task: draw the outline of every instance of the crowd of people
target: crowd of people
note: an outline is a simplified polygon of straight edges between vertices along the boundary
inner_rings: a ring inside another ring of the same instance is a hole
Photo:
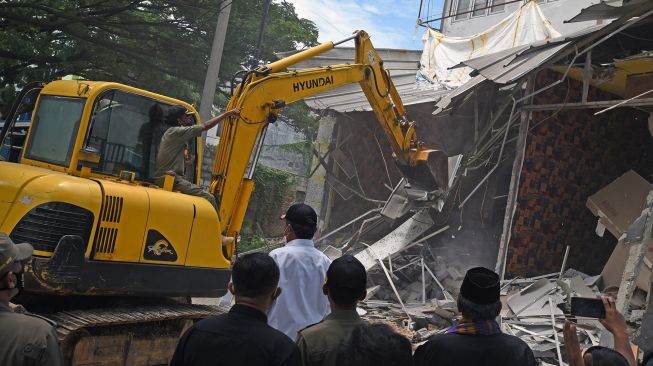
[[[533,366],[538,364],[528,344],[517,337],[503,333],[497,321],[502,307],[499,276],[488,268],[478,267],[467,270],[460,288],[457,304],[462,320],[442,334],[436,335],[414,351],[409,340],[386,325],[366,323],[358,314],[356,305],[366,297],[367,274],[365,268],[354,256],[346,255],[331,261],[315,247],[312,239],[317,227],[317,215],[311,207],[304,204],[294,204],[282,217],[287,244],[269,254],[255,253],[240,256],[234,263],[228,290],[233,294],[235,303],[227,313],[207,318],[196,323],[181,336],[170,362],[171,366],[219,365],[278,366],[423,366],[498,365]],[[53,324],[36,316],[21,313],[12,308],[10,301],[20,290],[23,267],[34,249],[28,244],[14,244],[9,237],[0,232],[0,327],[14,330],[0,332],[0,365],[63,365]],[[564,341],[567,362],[572,366],[637,366],[637,361],[630,345],[624,318],[616,309],[612,299],[603,298],[606,317],[598,321],[614,336],[614,349],[596,346],[581,351],[575,325],[568,321],[564,325]],[[644,356],[644,366],[653,366],[653,354]]]
[[[200,321],[185,333],[178,345],[170,365],[265,365],[308,366],[431,366],[496,365],[535,366],[537,362],[532,351],[526,343],[517,337],[503,333],[497,321],[502,307],[500,296],[500,278],[495,272],[483,267],[470,268],[465,274],[456,304],[462,317],[460,322],[414,350],[409,340],[385,324],[370,324],[361,319],[356,309],[358,302],[366,298],[367,275],[365,268],[354,256],[346,255],[331,261],[315,247],[312,239],[317,227],[317,215],[311,207],[304,204],[294,204],[283,216],[287,245],[268,254],[255,253],[242,256],[235,262],[229,289],[234,296],[235,304],[228,313]],[[599,321],[614,337],[615,349],[597,346],[581,351],[575,326],[570,322],[565,323],[564,338],[569,366],[636,366],[636,359],[630,347],[624,318],[616,309],[612,299],[603,298],[607,316]],[[643,366],[653,366],[653,356],[646,355]]]

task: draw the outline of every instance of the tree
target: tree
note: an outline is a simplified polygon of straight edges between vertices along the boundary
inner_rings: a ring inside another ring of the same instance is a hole
[[[7,111],[14,94],[14,88],[33,80],[47,81],[71,74],[94,80],[109,80],[127,84],[197,103],[204,78],[214,30],[220,8],[226,4],[224,0],[19,0],[0,4],[0,77],[0,113]],[[237,0],[233,2],[220,75],[222,85],[251,60],[257,38],[263,0]],[[266,62],[275,59],[274,53],[316,44],[318,30],[312,22],[298,17],[292,4],[284,1],[272,4],[261,61]],[[226,100],[224,93],[217,99]]]

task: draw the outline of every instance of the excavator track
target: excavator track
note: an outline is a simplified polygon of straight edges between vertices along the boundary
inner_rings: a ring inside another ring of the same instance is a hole
[[[49,314],[39,314],[55,322],[60,343],[66,364],[78,366],[85,365],[167,365],[181,334],[196,321],[214,315],[226,312],[228,308],[212,305],[165,304],[161,305],[129,306],[111,308],[61,311]]]

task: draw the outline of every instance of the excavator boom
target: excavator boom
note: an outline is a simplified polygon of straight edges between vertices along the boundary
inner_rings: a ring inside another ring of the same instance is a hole
[[[338,43],[328,42],[248,72],[242,83],[237,86],[228,104],[227,109],[242,108],[241,117],[228,120],[222,126],[220,143],[216,153],[211,190],[219,199],[220,215],[225,225],[227,235],[238,235],[242,221],[242,215],[238,214],[241,206],[249,200],[252,174],[258,153],[254,148],[261,145],[265,129],[269,123],[274,123],[281,109],[286,105],[347,84],[358,83],[366,96],[392,149],[398,167],[409,183],[433,197],[442,197],[447,187],[447,158],[442,152],[426,148],[418,139],[415,122],[408,121],[403,103],[381,59],[365,31],[357,31],[354,36]],[[355,41],[356,46],[354,63],[285,71],[291,66],[333,49],[338,44],[351,39]]]

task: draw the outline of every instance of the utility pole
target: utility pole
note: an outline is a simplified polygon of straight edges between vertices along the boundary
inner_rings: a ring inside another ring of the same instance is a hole
[[[232,0],[225,0],[220,3],[221,9],[219,13],[215,32],[208,66],[206,75],[201,99],[199,112],[201,120],[205,121],[211,118],[211,114],[221,61],[226,36],[230,13]],[[201,137],[204,144],[206,143],[206,130]]]
[[[261,55],[262,45],[264,36],[264,32],[266,27],[267,21],[271,0],[264,0],[263,14],[262,16],[259,34],[255,51],[250,68],[254,69],[258,66],[258,62]]]

